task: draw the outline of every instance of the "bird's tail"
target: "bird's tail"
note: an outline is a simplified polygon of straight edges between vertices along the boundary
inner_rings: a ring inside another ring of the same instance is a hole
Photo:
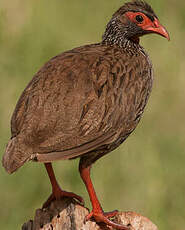
[[[17,137],[13,137],[15,138],[10,139],[6,147],[6,149],[4,155],[3,154],[2,164],[6,171],[10,174],[17,170],[20,167],[27,161],[28,161],[30,157],[28,156],[31,156],[24,151],[23,151]]]

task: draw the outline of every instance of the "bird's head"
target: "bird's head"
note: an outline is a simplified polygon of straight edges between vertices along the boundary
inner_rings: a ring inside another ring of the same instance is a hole
[[[108,24],[106,28],[106,30],[103,36],[103,40],[112,43],[116,43],[123,46],[124,42],[126,45],[126,42],[131,41],[135,43],[139,43],[139,37],[144,35],[146,34],[155,33],[160,35],[170,40],[169,34],[168,33],[164,26],[161,25],[158,18],[149,4],[143,1],[139,0],[134,0],[134,1],[126,3],[119,9],[114,13],[112,18]]]

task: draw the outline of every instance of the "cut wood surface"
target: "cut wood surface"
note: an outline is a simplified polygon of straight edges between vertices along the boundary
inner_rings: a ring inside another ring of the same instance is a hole
[[[48,208],[44,209],[36,209],[34,220],[29,221],[22,226],[22,230],[113,230],[113,228],[105,225],[98,224],[92,220],[86,221],[85,220],[86,215],[90,212],[88,209],[78,204],[75,200],[67,199],[57,200],[59,201],[53,201]],[[130,230],[158,230],[155,224],[152,223],[149,219],[134,212],[119,212],[113,220],[114,222],[125,225],[130,227]]]

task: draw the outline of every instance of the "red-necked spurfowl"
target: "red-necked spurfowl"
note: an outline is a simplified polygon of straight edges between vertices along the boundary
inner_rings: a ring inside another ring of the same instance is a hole
[[[103,222],[117,229],[128,229],[128,227],[117,224],[108,219],[116,214],[116,212],[104,213],[99,201],[97,197],[90,178],[90,170],[93,163],[101,157],[117,148],[133,131],[136,127],[142,115],[151,91],[153,78],[151,61],[146,53],[139,43],[139,38],[144,35],[154,33],[161,35],[169,40],[169,35],[167,31],[160,23],[158,18],[150,6],[144,1],[136,0],[124,4],[119,10],[115,12],[107,25],[101,42],[95,44],[87,45],[64,52],[53,58],[44,65],[35,75],[23,92],[17,104],[11,120],[11,128],[12,136],[8,143],[3,159],[3,165],[8,173],[12,173],[20,167],[26,162],[31,160],[44,163],[48,173],[52,186],[52,194],[44,205],[45,208],[52,200],[64,197],[73,197],[83,202],[82,198],[76,194],[64,191],[60,188],[56,180],[52,167],[51,162],[57,160],[72,159],[80,156],[79,170],[81,177],[88,191],[92,205],[92,212],[87,216],[87,220],[92,217],[98,222]]]

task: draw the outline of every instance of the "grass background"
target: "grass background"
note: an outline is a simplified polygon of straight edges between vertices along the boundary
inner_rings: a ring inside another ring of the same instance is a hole
[[[149,217],[162,230],[172,229],[177,230],[185,230],[185,107],[184,103],[185,97],[185,41],[185,0],[148,0],[152,5],[161,21],[171,34],[171,43],[159,36],[153,35],[142,38],[142,44],[151,56],[155,71],[155,79],[153,92],[143,118],[136,130],[121,147],[98,161],[93,167],[92,176],[96,190],[105,211],[109,211],[114,209],[135,211]],[[124,2],[123,0],[69,0],[16,0],[12,1],[0,0],[0,150],[2,156],[10,134],[10,119],[16,103],[21,93],[34,74],[47,60],[61,52],[82,45],[100,41],[103,32],[106,24],[115,10],[119,8]],[[50,184],[42,164],[29,163],[10,176],[0,166],[0,228],[5,230],[20,229],[24,222],[33,217],[35,209],[40,207],[50,193]],[[85,197],[86,205],[90,207],[87,193],[78,173],[78,160],[72,161],[62,161],[54,164],[57,176],[63,187]]]

